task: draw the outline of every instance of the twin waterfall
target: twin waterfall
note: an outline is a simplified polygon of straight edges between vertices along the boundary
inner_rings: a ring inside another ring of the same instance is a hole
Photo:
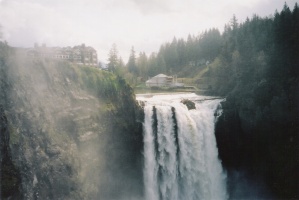
[[[226,176],[222,168],[220,160],[218,158],[218,152],[214,132],[214,126],[217,118],[221,113],[220,105],[221,99],[208,100],[204,100],[205,97],[192,94],[173,94],[171,95],[164,95],[138,96],[137,99],[143,102],[144,106],[144,169],[145,199],[150,200],[224,200],[228,198],[226,190]],[[197,108],[189,110],[184,104],[179,102],[183,99],[188,99],[194,101]]]

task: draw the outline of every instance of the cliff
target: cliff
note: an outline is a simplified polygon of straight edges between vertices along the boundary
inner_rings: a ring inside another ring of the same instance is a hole
[[[109,73],[94,68],[72,65],[67,62],[25,58],[6,45],[1,43],[0,65],[1,69],[1,104],[0,115],[1,141],[0,145],[1,149],[1,199],[104,199],[137,198],[142,195],[142,157],[141,153],[142,147],[142,126],[137,120],[139,109],[132,90],[121,78]]]
[[[298,154],[298,112],[298,98],[289,98],[287,103],[283,98],[283,93],[270,99],[270,103],[263,107],[259,106],[252,98],[253,97],[240,92],[229,94],[226,101],[222,103],[223,109],[223,113],[216,126],[216,137],[219,151],[219,155],[224,165],[228,172],[228,187],[232,198],[257,198],[251,193],[260,193],[255,195],[263,199],[298,199],[298,170],[299,165]],[[244,180],[253,181],[252,187],[243,188],[243,194],[233,194],[239,190],[238,188]],[[289,94],[297,95],[295,90]],[[255,98],[261,98],[261,96],[252,96]]]

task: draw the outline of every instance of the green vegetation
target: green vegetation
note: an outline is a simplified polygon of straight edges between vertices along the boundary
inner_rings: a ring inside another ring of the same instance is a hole
[[[0,179],[1,199],[9,198],[16,199],[26,198],[31,199],[104,199],[108,197],[122,195],[127,191],[133,191],[125,188],[134,187],[136,193],[140,194],[142,190],[142,175],[141,158],[142,142],[141,123],[137,123],[137,117],[141,114],[132,89],[122,78],[114,73],[103,71],[93,67],[72,64],[63,61],[39,58],[29,58],[23,53],[23,49],[13,48],[4,43],[0,42],[0,137]],[[120,176],[124,179],[132,179],[132,185],[119,182]],[[117,183],[121,193],[115,194],[114,187]]]
[[[115,53],[109,53],[109,62],[108,66],[115,66],[115,70],[109,69],[119,75],[123,77],[134,87],[145,82],[148,78],[156,75],[160,73],[164,73],[170,75],[178,74],[178,77],[185,77],[193,78],[203,70],[206,68],[206,64],[217,56],[220,51],[222,43],[222,38],[218,29],[213,29],[204,32],[197,37],[189,35],[187,42],[183,39],[177,40],[175,37],[172,42],[163,44],[158,53],[153,53],[148,57],[144,52],[140,52],[138,58],[135,54],[134,48],[132,48],[129,60],[126,66],[123,63],[121,57],[118,61],[115,59],[117,51],[115,44],[110,51]],[[196,84],[196,79],[192,79],[189,83]]]
[[[234,169],[243,170],[256,177],[264,179],[273,194],[279,198],[298,198],[298,171],[299,163],[298,136],[299,132],[298,125],[299,82],[298,78],[299,54],[299,39],[298,34],[299,10],[297,3],[292,11],[285,5],[280,13],[276,12],[272,18],[262,18],[255,16],[251,19],[247,19],[244,23],[238,24],[235,18],[232,22],[231,26],[227,26],[223,34],[223,46],[220,53],[214,61],[209,65],[209,69],[202,76],[208,78],[208,84],[212,87],[211,94],[226,95],[228,100],[223,104],[224,114],[220,119],[216,133],[220,155],[227,169]]]
[[[216,29],[210,29],[197,36],[188,35],[187,40],[174,38],[173,40],[162,45],[157,53],[153,53],[148,58],[142,51],[135,60],[136,66],[133,70],[124,69],[120,74],[134,86],[138,86],[148,78],[161,73],[172,75],[178,75],[179,81],[189,85],[195,85],[207,94],[225,96],[227,101],[223,103],[224,113],[219,121],[216,133],[221,157],[225,166],[229,170],[243,170],[254,176],[264,179],[273,194],[280,198],[298,198],[298,174],[299,162],[298,158],[299,111],[298,107],[299,83],[298,75],[299,57],[299,10],[297,2],[292,10],[285,4],[281,12],[276,11],[273,16],[262,18],[255,15],[240,23],[235,15],[225,27],[223,34]],[[130,59],[130,64],[135,57],[133,50]]]
[[[124,89],[126,91],[128,96],[132,97],[134,99],[133,91],[130,86],[126,83],[124,79],[117,75],[113,73],[105,71],[92,67],[83,67],[79,65],[73,65],[69,63],[65,62],[60,62],[55,64],[60,66],[57,68],[61,73],[65,75],[69,82],[74,84],[80,88],[80,89],[85,90],[89,92],[98,97],[103,101],[111,102],[114,103],[121,100],[121,95]]]

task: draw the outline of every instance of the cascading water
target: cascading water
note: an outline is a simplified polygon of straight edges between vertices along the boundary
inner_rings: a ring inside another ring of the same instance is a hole
[[[150,97],[140,96],[137,99],[144,102],[144,111],[145,115],[144,122],[144,173],[145,199],[150,200],[194,200],[203,199],[220,200],[229,198],[226,191],[226,176],[222,168],[218,155],[217,147],[214,132],[214,126],[217,118],[221,113],[220,105],[221,99],[208,100],[204,100],[202,96],[198,96],[194,94],[181,94],[177,95],[155,95]],[[179,100],[187,98],[194,101],[196,105],[196,109],[190,110]]]

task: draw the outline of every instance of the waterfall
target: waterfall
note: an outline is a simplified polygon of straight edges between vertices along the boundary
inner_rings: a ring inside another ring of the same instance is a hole
[[[150,200],[192,200],[205,199],[220,200],[229,198],[226,191],[226,176],[222,168],[220,160],[218,158],[218,153],[214,131],[214,126],[217,118],[221,113],[220,103],[222,99],[204,100],[201,97],[194,94],[178,95],[157,95],[147,98],[141,97],[138,99],[144,102],[144,175],[145,199]],[[196,104],[196,109],[188,110],[186,106],[179,101],[183,98],[192,99]]]

